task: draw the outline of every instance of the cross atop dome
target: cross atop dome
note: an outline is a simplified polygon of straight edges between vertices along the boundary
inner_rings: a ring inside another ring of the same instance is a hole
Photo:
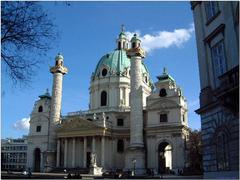
[[[167,70],[165,66],[163,69],[163,74],[167,74]]]
[[[125,27],[123,23],[121,26],[121,32],[125,32]]]

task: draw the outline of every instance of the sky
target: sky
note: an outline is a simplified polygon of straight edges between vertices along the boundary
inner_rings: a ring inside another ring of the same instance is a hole
[[[23,87],[19,88],[13,87],[4,73],[2,75],[2,83],[1,134],[2,138],[17,138],[28,134],[29,122],[29,118],[35,101],[38,100],[38,96],[44,94],[47,88],[51,91],[52,87],[52,75],[49,71],[49,67],[54,65],[57,53],[61,52],[64,57],[64,64],[69,69],[69,73],[64,76],[63,85],[62,110],[62,114],[65,115],[70,112],[88,109],[89,99],[89,95],[90,77],[101,57],[116,48],[116,39],[121,29],[121,25],[124,24],[126,33],[130,36],[136,33],[140,36],[144,49],[148,52],[144,62],[150,72],[150,75],[153,82],[157,82],[157,76],[163,73],[163,67],[166,67],[169,74],[175,79],[177,84],[181,87],[188,103],[188,116],[190,129],[200,129],[200,117],[194,112],[199,106],[199,98],[200,86],[199,75],[193,18],[189,2],[71,2],[69,7],[63,2],[40,2],[44,9],[48,12],[59,32],[59,38],[53,49],[49,51],[37,70],[35,78],[30,87]]]

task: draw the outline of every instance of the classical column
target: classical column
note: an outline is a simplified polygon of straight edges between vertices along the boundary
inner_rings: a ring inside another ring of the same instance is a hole
[[[72,151],[72,166],[74,169],[75,165],[75,145],[76,141],[74,136],[73,138],[73,142]]]
[[[142,58],[138,56],[135,56],[131,57],[131,103],[130,122],[130,146],[138,146],[143,147],[143,111],[142,92],[142,75],[141,71],[142,63]]]
[[[105,153],[105,137],[103,136],[101,140],[101,166],[104,167]]]
[[[134,36],[131,40],[131,42],[132,48],[127,51],[127,56],[132,59],[131,60],[131,69],[130,74],[131,78],[130,85],[131,83],[130,102],[131,109],[130,114],[130,144],[127,151],[125,158],[125,168],[128,169],[135,169],[136,167],[136,174],[144,174],[145,164],[145,154],[143,138],[143,100],[142,96],[143,92],[142,87],[142,61],[145,56],[145,52],[144,51],[141,47],[141,41],[137,36],[135,33]],[[134,165],[133,162],[137,162]]]
[[[56,166],[59,167],[60,167],[60,139],[58,139],[57,142],[57,157]]]
[[[86,167],[87,167],[86,161],[87,149],[87,137],[84,137],[84,143],[83,156],[83,166]]]
[[[64,151],[64,166],[66,169],[67,165],[67,150],[68,142],[67,138],[65,138],[65,142]]]
[[[96,153],[96,140],[94,136],[92,138],[92,153]]]
[[[50,121],[52,121],[52,123],[59,122],[60,118],[61,105],[62,97],[62,87],[63,75],[67,73],[68,71],[68,70],[63,64],[64,61],[62,60],[64,59],[62,55],[58,54],[55,59],[55,66],[51,67],[50,70],[50,71],[53,75],[53,82],[52,93],[51,106]]]
[[[51,128],[49,140],[48,150],[56,150],[56,134],[55,130],[56,126],[60,121],[61,108],[62,96],[62,87],[63,77],[68,71],[68,69],[62,64],[64,63],[62,55],[58,54],[55,59],[55,66],[52,67],[51,66],[50,71],[53,75],[52,95],[51,100],[51,105],[50,120],[50,124]]]
[[[42,151],[40,154],[40,172],[44,172],[44,153]]]
[[[57,126],[60,122],[61,118],[60,116],[61,112],[62,92],[62,87],[63,77],[68,71],[68,70],[63,64],[63,56],[59,54],[58,54],[55,59],[55,64],[54,66],[50,68],[50,71],[53,75],[52,95],[51,98],[51,108],[49,120],[50,121],[48,129],[49,132],[48,137],[48,141],[46,155],[46,159],[48,160],[46,166],[46,172],[48,172],[52,170],[52,168],[56,166],[56,153],[57,143],[56,128]]]

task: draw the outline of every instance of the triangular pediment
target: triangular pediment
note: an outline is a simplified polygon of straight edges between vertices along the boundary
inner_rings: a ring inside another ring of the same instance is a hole
[[[167,109],[178,108],[181,106],[178,103],[172,100],[166,99],[158,99],[148,104],[147,109],[148,110],[152,110],[163,109]]]
[[[104,129],[104,128],[99,126],[88,120],[78,117],[72,117],[70,118],[69,118],[63,122],[63,123],[57,130],[57,132],[64,132],[79,131],[83,131],[96,129],[100,130],[98,129]]]

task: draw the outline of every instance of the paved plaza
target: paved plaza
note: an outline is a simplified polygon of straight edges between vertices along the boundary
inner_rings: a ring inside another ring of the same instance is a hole
[[[31,179],[65,179],[67,178],[67,174],[65,173],[32,173]],[[2,171],[1,174],[1,178],[4,179],[26,179],[30,178],[26,175],[22,175],[22,173],[20,172],[15,172],[7,173],[6,171]],[[167,175],[163,175],[163,179],[202,179],[202,176],[198,175],[192,176],[185,176]],[[98,177],[86,174],[81,174],[81,178],[84,179],[112,179],[110,178],[104,178],[100,176]],[[160,179],[160,176],[158,175],[153,176],[155,177],[133,177],[129,179]],[[74,174],[72,174],[72,179],[80,179],[74,177]]]

